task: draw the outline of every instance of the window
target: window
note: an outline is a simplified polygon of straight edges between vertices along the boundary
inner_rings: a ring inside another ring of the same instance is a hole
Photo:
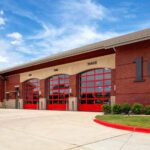
[[[137,57],[135,61],[136,65],[136,81],[143,81],[143,57]]]

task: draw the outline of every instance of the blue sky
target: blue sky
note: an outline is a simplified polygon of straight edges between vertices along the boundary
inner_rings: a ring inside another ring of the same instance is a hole
[[[127,1],[119,0],[0,0],[0,69],[4,69],[10,67],[36,59],[50,55],[77,47],[106,39],[131,32],[132,32],[150,27],[150,0],[125,0]]]

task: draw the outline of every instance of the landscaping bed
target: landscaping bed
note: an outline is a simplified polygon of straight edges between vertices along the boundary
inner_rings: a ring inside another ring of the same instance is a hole
[[[115,124],[119,124],[129,126],[139,127],[146,128],[150,128],[150,116],[137,116],[129,115],[131,116],[125,115],[104,115],[102,116],[98,115],[97,114],[96,119],[111,123]]]

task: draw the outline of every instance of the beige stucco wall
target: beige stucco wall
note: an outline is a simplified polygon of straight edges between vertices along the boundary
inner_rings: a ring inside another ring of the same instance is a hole
[[[77,98],[75,97],[69,97],[69,110],[72,111],[77,111]]]
[[[115,102],[116,97],[115,96],[111,96],[111,104],[112,106],[116,103]]]
[[[39,101],[39,109],[41,110],[45,110],[46,108],[46,99],[44,98],[40,98]]]
[[[16,106],[15,107],[16,101],[15,99],[10,99],[8,100],[4,100],[5,109],[6,108],[15,108]]]
[[[0,102],[0,108],[14,108],[15,110],[16,106],[16,101],[17,100],[13,99],[6,100],[4,98],[3,102]],[[19,99],[18,104],[18,109],[23,109],[23,100],[21,99]]]
[[[3,102],[0,102],[0,108],[1,108],[5,107],[3,106]]]
[[[23,109],[23,99],[19,99],[18,104],[18,109]]]
[[[33,71],[22,73],[20,75],[20,81],[23,82],[32,78],[44,79],[56,74],[66,74],[70,75],[77,74],[83,71],[94,68],[109,68],[114,69],[115,67],[115,54],[110,54],[112,55],[100,56],[102,57],[97,57],[90,59],[88,59],[71,63],[55,66],[42,69],[36,70],[37,71]],[[91,65],[86,64],[90,62],[95,62],[93,61],[97,61],[97,64]],[[58,71],[54,71],[54,69],[58,69]],[[32,76],[29,76],[29,74],[32,74]]]

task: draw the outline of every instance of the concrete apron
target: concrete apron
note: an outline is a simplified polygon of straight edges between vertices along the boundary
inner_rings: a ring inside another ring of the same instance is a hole
[[[110,128],[94,123],[93,119],[96,115],[101,113],[82,112],[62,111],[57,111],[35,110],[30,110],[0,109],[0,130],[1,134],[0,139],[0,149],[5,150],[39,150],[43,149],[50,150],[67,150],[71,149],[76,150],[105,150],[109,149],[113,150],[117,150],[121,149],[126,150],[136,150],[140,148],[142,150],[149,150],[150,146],[150,134],[134,133]]]

